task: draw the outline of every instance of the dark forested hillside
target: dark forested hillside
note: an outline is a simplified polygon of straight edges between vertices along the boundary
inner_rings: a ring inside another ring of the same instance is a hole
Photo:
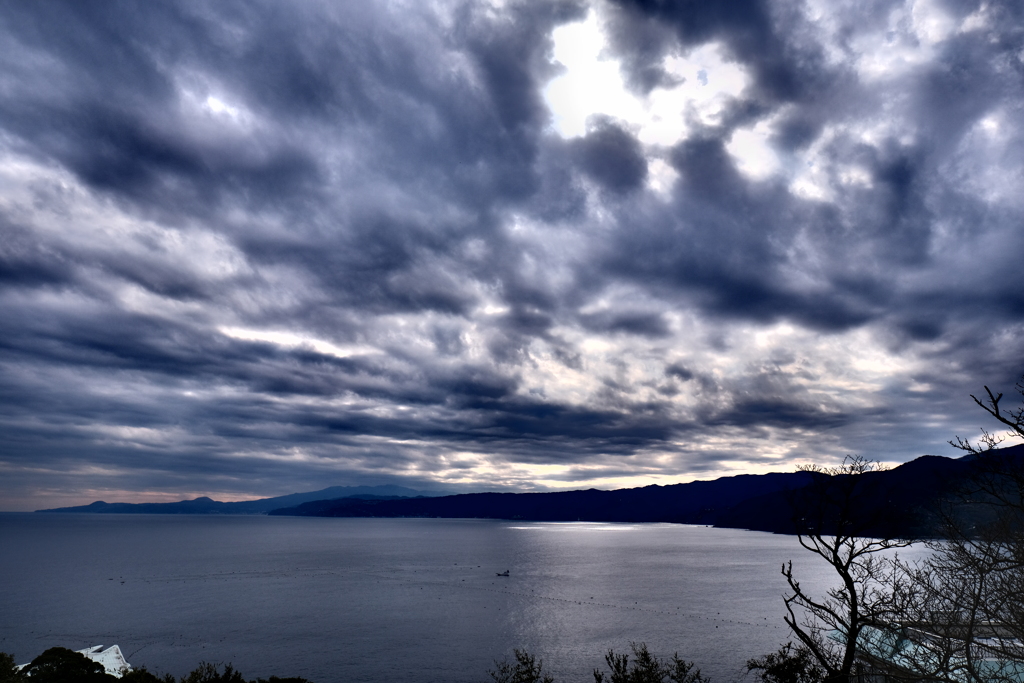
[[[557,521],[679,522],[713,524],[723,512],[749,498],[800,487],[808,482],[806,472],[738,476],[684,484],[604,491],[595,490],[543,493],[475,493],[427,499],[409,499],[386,501],[349,500],[309,502],[292,508],[274,511],[270,514],[347,517],[467,517]]]
[[[273,515],[344,517],[423,517],[512,519],[547,521],[666,522],[700,524],[783,533],[795,533],[793,506],[798,505],[801,493],[812,481],[810,472],[795,472],[726,477],[711,481],[608,491],[591,490],[544,493],[479,493],[430,498],[390,500],[367,500],[351,499],[315,501],[272,511]],[[923,456],[893,469],[865,474],[859,499],[865,534],[920,536],[935,535],[937,522],[932,515],[936,501],[948,495],[972,470],[972,456],[954,459],[937,456]],[[1009,455],[1024,457],[1024,445],[1002,450]]]

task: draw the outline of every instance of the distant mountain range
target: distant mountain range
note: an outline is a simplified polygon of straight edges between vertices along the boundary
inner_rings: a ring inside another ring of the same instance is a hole
[[[269,512],[273,515],[340,517],[404,517],[485,518],[539,521],[659,522],[696,524],[784,533],[796,533],[794,501],[805,495],[813,476],[807,472],[731,476],[708,481],[608,491],[591,490],[542,493],[477,493],[428,498],[381,500],[351,499],[313,501]],[[866,473],[857,513],[863,522],[859,534],[872,535],[935,536],[939,523],[931,514],[936,500],[951,493],[975,469],[973,456],[958,458],[923,456],[890,470]],[[1003,456],[1024,459],[1024,445],[1000,450]]]
[[[248,501],[228,502],[215,501],[207,497],[168,503],[108,503],[99,500],[89,505],[40,510],[36,512],[142,514],[265,514],[279,508],[294,506],[311,501],[351,498],[375,500],[445,495],[446,492],[428,492],[392,485],[377,486],[336,486],[314,491]]]
[[[794,506],[813,481],[810,472],[797,472],[724,477],[715,480],[607,491],[595,489],[544,493],[478,493],[447,495],[393,486],[332,487],[312,492],[241,502],[220,502],[205,498],[173,503],[107,503],[98,501],[90,505],[39,511],[56,512],[196,514],[262,514],[294,516],[480,518],[539,521],[658,522],[696,524],[784,533],[796,533]],[[919,537],[935,535],[938,523],[931,515],[936,500],[951,493],[976,468],[974,456],[955,458],[926,455],[889,470],[864,474],[864,488],[859,501],[863,535],[899,535]],[[1024,444],[999,450],[1001,455],[1024,462]]]
[[[605,491],[595,489],[544,493],[473,493],[423,499],[373,500],[350,499],[314,501],[272,511],[273,515],[348,517],[450,517],[516,519],[536,521],[590,521],[715,523],[722,512],[754,498],[807,485],[811,476],[802,472],[725,477],[711,481],[698,481],[680,484]]]

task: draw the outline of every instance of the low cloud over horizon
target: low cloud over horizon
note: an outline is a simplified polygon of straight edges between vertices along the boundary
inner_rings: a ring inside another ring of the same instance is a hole
[[[946,441],[996,427],[968,396],[988,385],[1014,402],[1024,358],[1024,4],[962,0],[646,2],[194,2],[150,3],[9,2],[0,12],[0,362],[0,510],[24,510],[92,502],[265,497],[338,485],[393,484],[432,490],[540,490],[661,484],[838,462],[849,452],[895,464],[923,454],[958,455]]]

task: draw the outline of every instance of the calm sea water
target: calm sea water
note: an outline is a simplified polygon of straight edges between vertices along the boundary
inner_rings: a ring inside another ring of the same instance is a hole
[[[832,577],[789,537],[753,532],[664,524],[520,523],[487,520],[333,519],[251,516],[160,516],[0,514],[0,648],[24,663],[54,644],[74,648],[118,643],[132,665],[181,676],[202,661],[233,663],[247,678],[300,675],[317,683],[405,681],[410,683],[484,681],[495,662],[519,646],[540,657],[557,681],[589,681],[609,648],[626,651],[630,641],[645,642],[656,655],[691,658],[717,683],[741,680],[744,662],[785,642],[780,564],[792,558],[808,586],[830,586]]]

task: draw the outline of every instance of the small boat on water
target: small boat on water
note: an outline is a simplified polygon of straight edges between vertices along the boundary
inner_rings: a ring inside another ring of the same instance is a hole
[[[505,571],[500,573],[496,573],[496,576],[503,577],[509,577],[509,570],[505,570]]]

